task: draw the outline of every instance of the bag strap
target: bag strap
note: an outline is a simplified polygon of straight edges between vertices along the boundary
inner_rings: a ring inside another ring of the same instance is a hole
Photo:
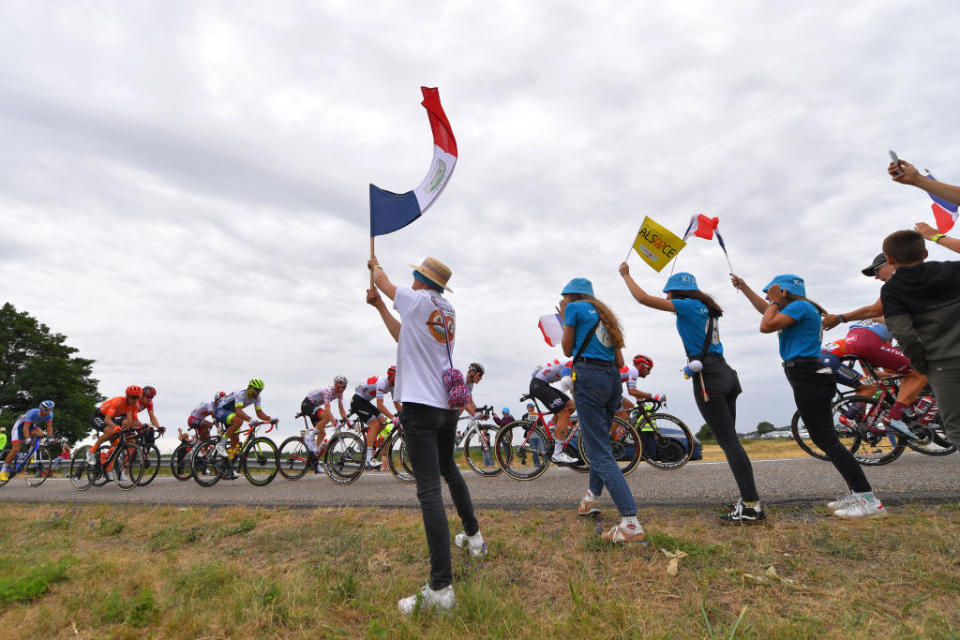
[[[455,368],[452,361],[452,354],[449,341],[447,329],[447,319],[441,307],[434,296],[431,296],[431,300],[438,310],[440,312],[443,323],[444,336],[445,340],[446,348],[451,369]]]
[[[575,360],[580,357],[583,352],[593,336],[597,328],[601,323],[601,319],[598,319],[597,321],[588,332],[584,340],[581,344],[579,348],[573,358]]]
[[[702,360],[706,355],[709,348],[713,332],[715,327],[716,317],[710,314],[706,330],[706,333],[701,353],[693,359]]]

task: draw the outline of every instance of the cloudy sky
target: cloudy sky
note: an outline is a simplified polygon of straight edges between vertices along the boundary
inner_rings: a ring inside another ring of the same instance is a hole
[[[253,376],[265,378],[264,406],[290,434],[304,393],[342,373],[353,383],[386,370],[396,348],[365,296],[368,246],[368,182],[401,193],[419,184],[430,160],[431,140],[418,86],[438,86],[461,152],[455,175],[434,207],[414,225],[377,240],[377,255],[396,283],[410,282],[410,265],[431,254],[450,265],[458,317],[457,364],[482,361],[489,373],[475,392],[477,401],[515,409],[536,365],[561,355],[542,341],[536,319],[553,308],[570,277],[587,276],[625,324],[628,351],[648,353],[657,364],[644,389],[668,394],[671,408],[695,430],[703,423],[680,371],[685,359],[670,315],[639,307],[616,273],[645,214],[681,233],[694,212],[719,216],[735,270],[758,288],[777,272],[804,275],[810,297],[836,313],[876,301],[880,284],[860,275],[887,233],[931,217],[924,193],[889,182],[887,149],[953,183],[960,182],[955,66],[960,18],[951,2],[818,2],[790,5],[761,2],[591,3],[487,3],[221,2],[5,2],[0,5],[0,296],[66,335],[82,356],[93,359],[103,395],[118,395],[131,382],[159,387],[158,414],[168,427],[182,425],[190,409],[219,390],[232,391]],[[758,334],[759,316],[729,284],[726,264],[716,244],[697,240],[679,255],[679,269],[692,271],[727,310],[720,326],[726,352],[744,385],[738,429],[752,431],[760,419],[785,424],[796,409],[778,359],[776,336]],[[642,286],[658,291],[666,280],[632,256],[633,273]],[[933,259],[953,256],[934,246]]]

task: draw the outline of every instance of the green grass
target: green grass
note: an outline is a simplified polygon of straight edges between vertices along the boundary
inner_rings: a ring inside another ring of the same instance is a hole
[[[809,509],[774,509],[770,526],[759,528],[719,527],[708,509],[641,510],[649,545],[623,548],[601,541],[598,533],[617,520],[612,512],[596,523],[563,510],[483,511],[479,515],[490,553],[478,559],[453,548],[457,609],[441,617],[423,611],[407,618],[396,612],[395,601],[416,591],[428,575],[421,519],[417,510],[193,508],[98,505],[83,506],[3,504],[0,515],[4,554],[0,554],[0,629],[28,629],[35,637],[142,638],[252,637],[393,638],[790,638],[960,637],[960,510],[954,505],[905,505],[883,521],[841,522]],[[676,577],[667,575],[668,558],[661,550],[684,552]],[[455,515],[450,513],[452,534],[459,530]]]

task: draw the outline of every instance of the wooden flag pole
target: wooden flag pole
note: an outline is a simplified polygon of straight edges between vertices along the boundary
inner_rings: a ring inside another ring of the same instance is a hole
[[[374,250],[374,236],[370,236],[370,260],[374,259],[375,255]],[[374,289],[374,278],[373,269],[369,269],[369,283],[370,289]]]

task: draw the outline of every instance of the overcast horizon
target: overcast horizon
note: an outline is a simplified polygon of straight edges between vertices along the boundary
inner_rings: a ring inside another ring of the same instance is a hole
[[[474,400],[518,413],[534,367],[563,355],[545,343],[536,324],[571,277],[588,277],[625,326],[627,358],[646,352],[656,363],[642,390],[669,395],[669,408],[696,432],[703,423],[681,371],[686,359],[671,315],[636,305],[617,272],[645,214],[681,235],[693,213],[717,217],[735,270],[757,290],[780,272],[804,276],[809,297],[835,313],[876,301],[881,283],[861,275],[888,233],[932,218],[928,196],[888,180],[888,148],[947,182],[960,183],[957,102],[948,60],[957,58],[957,11],[951,3],[856,2],[786,6],[757,2],[536,4],[456,2],[415,8],[396,4],[123,2],[49,4],[15,1],[0,4],[0,130],[4,153],[0,154],[0,297],[59,332],[93,364],[103,396],[118,396],[129,383],[158,387],[157,414],[174,435],[194,406],[221,390],[232,392],[253,377],[264,378],[263,407],[281,420],[280,438],[301,428],[293,416],[307,391],[347,375],[346,405],[355,385],[393,365],[396,348],[375,310],[364,303],[369,245],[368,183],[400,193],[415,188],[429,166],[432,144],[419,86],[437,86],[460,150],[456,171],[433,207],[412,225],[376,240],[378,258],[395,284],[410,285],[410,267],[430,255],[448,264],[458,320],[455,363],[462,368],[477,360],[488,368]],[[759,314],[730,286],[727,263],[715,242],[693,239],[679,255],[676,270],[693,272],[726,311],[719,326],[728,360],[741,376],[738,431],[752,432],[761,420],[786,425],[796,409],[778,357],[776,336],[759,334]],[[632,255],[631,273],[650,292],[660,292],[671,267],[658,274]],[[956,257],[941,247],[930,247],[930,260]],[[842,328],[824,334],[824,341],[843,336]]]

